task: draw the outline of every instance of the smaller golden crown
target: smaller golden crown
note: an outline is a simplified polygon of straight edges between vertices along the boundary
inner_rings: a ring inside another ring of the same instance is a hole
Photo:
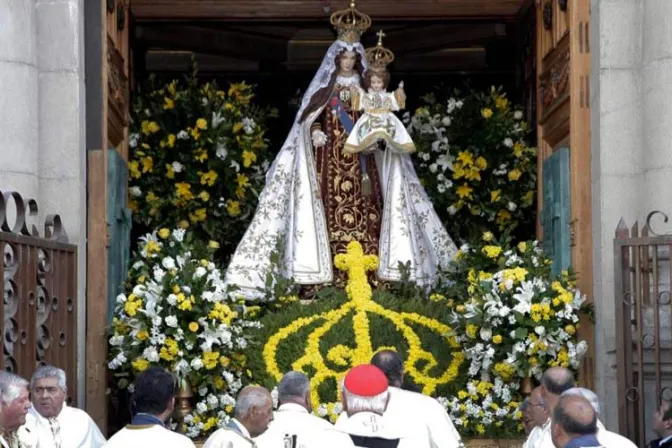
[[[382,39],[385,35],[382,30],[377,33],[378,39],[377,46],[369,48],[365,50],[366,59],[368,64],[368,69],[374,72],[381,72],[386,70],[387,65],[394,61],[394,53],[390,50],[384,47]]]
[[[355,6],[355,1],[351,0],[348,9],[337,11],[331,15],[330,21],[338,33],[338,39],[347,43],[354,43],[359,42],[361,36],[371,25],[371,17],[357,10]]]

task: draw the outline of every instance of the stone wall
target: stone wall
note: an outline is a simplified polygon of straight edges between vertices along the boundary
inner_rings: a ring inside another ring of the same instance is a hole
[[[607,392],[616,390],[615,353],[615,315],[613,242],[615,230],[621,217],[631,227],[637,219],[641,227],[649,211],[656,210],[672,213],[672,97],[672,2],[668,0],[591,0],[591,42],[592,52],[591,108],[594,252],[594,293],[596,305],[596,390],[606,402],[603,419],[612,429],[617,427],[617,394]]]
[[[80,322],[79,343],[81,366],[79,370],[79,385],[84,385],[83,366],[84,352],[86,237],[86,175],[83,13],[83,0],[0,0],[0,84],[2,91],[0,98],[0,189],[18,191],[26,198],[34,198],[40,207],[40,223],[47,214],[57,213],[62,216],[70,241],[79,246],[79,292],[78,297]],[[83,387],[78,392],[79,403],[83,403]]]

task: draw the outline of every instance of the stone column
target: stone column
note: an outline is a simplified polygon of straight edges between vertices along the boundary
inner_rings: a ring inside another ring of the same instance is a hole
[[[0,189],[17,191],[26,197],[38,197],[38,108],[37,102],[38,92],[38,71],[36,65],[35,24],[35,8],[33,0],[0,0],[0,87],[1,91],[0,98]]]
[[[58,213],[62,217],[70,242],[78,245],[78,313],[79,317],[78,340],[79,359],[78,374],[78,403],[84,404],[85,329],[86,303],[85,288],[86,270],[86,170],[85,121],[84,46],[84,0],[34,0],[35,4],[39,96],[38,100],[39,122],[39,157],[38,162],[41,214]]]
[[[644,189],[642,183],[642,160],[647,152],[642,137],[641,62],[642,0],[591,0],[591,48],[592,52],[591,107],[592,196],[594,251],[594,293],[596,310],[595,345],[595,371],[596,391],[604,402],[602,420],[610,429],[615,430],[618,420],[617,394],[611,393],[616,387],[615,354],[615,315],[613,241],[616,228],[621,217],[630,225],[644,216],[646,207],[642,200]]]

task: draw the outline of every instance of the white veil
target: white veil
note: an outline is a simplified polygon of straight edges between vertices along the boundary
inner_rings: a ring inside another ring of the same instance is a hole
[[[328,49],[317,72],[304,95],[293,125],[287,138],[266,175],[266,184],[260,195],[258,207],[248,228],[234,254],[225,275],[225,284],[239,287],[237,293],[248,299],[256,299],[263,296],[262,290],[273,285],[268,283],[272,271],[294,279],[298,284],[322,284],[333,280],[332,259],[324,210],[316,174],[310,131],[310,127],[326,106],[326,102],[308,116],[303,122],[299,121],[314,94],[322,88],[328,86],[337,68],[335,62],[337,55],[344,50],[357,52],[361,57],[362,68],[367,69],[364,47],[359,43],[347,43],[337,39]],[[271,261],[273,253],[279,249],[282,258],[275,265]]]

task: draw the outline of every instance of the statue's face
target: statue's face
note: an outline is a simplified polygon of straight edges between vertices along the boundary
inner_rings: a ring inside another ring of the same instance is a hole
[[[384,84],[383,80],[380,76],[374,75],[373,74],[370,78],[370,87],[371,87],[373,91],[378,92],[382,91],[384,88]]]
[[[352,71],[355,65],[356,61],[356,53],[353,51],[344,51],[340,56],[340,68],[339,66],[341,72],[348,72]]]

